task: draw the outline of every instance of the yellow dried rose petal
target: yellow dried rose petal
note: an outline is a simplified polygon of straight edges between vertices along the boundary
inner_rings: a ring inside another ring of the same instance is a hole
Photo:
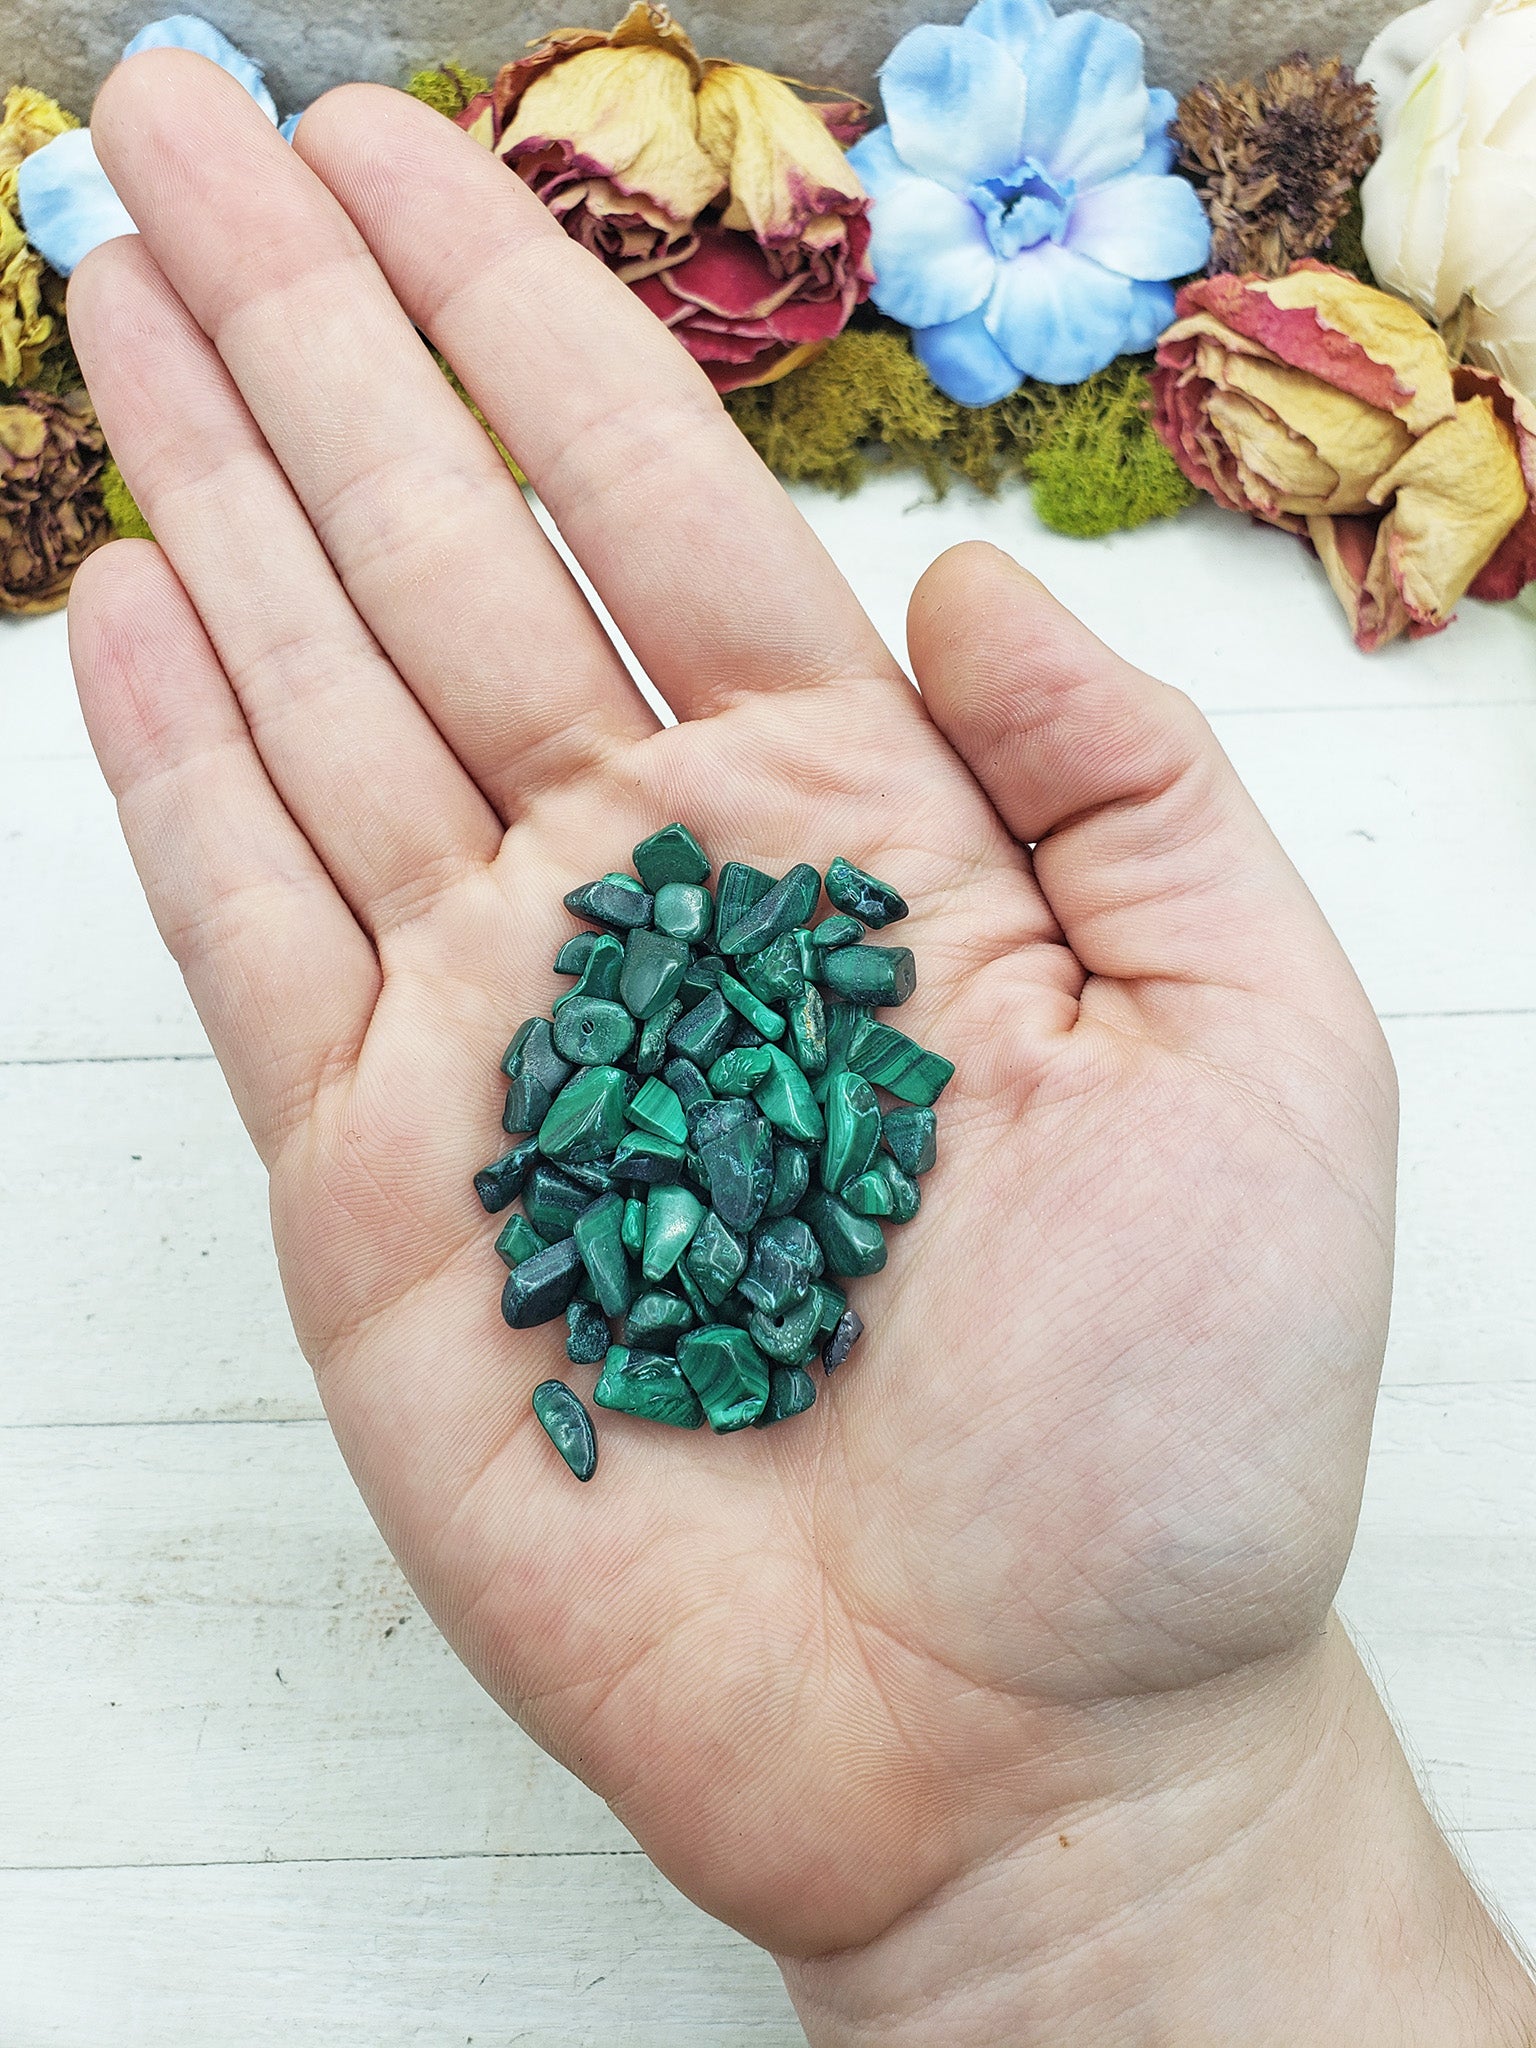
[[[763,243],[803,239],[813,224],[827,244],[842,237],[842,218],[826,212],[840,198],[858,200],[864,191],[848,160],[818,115],[781,80],[755,67],[723,62],[708,67],[697,96],[700,143],[713,159],[732,196],[721,226],[751,231]]]
[[[1394,578],[1414,618],[1443,624],[1493,551],[1526,509],[1526,491],[1515,446],[1488,399],[1480,397],[1459,403],[1453,416],[1423,435],[1378,482],[1376,503],[1392,502],[1378,536],[1378,552],[1388,551]]]

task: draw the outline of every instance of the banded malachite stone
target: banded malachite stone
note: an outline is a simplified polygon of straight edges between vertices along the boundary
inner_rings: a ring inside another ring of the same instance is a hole
[[[600,1198],[576,1220],[573,1236],[603,1312],[614,1318],[626,1312],[633,1298],[633,1287],[622,1237],[625,1200],[615,1192]]]
[[[707,991],[697,1003],[680,1016],[668,1034],[668,1043],[672,1049],[699,1066],[707,1068],[729,1045],[735,1026],[735,1018],[718,987]]]
[[[819,1328],[823,1335],[831,1335],[847,1306],[846,1294],[843,1290],[823,1279],[811,1290],[820,1305]]]
[[[539,1155],[537,1137],[529,1136],[474,1176],[474,1191],[487,1213],[494,1214],[507,1207],[522,1190],[530,1170]]]
[[[583,931],[568,939],[561,947],[553,964],[555,972],[566,975],[580,976],[600,935],[589,931]]]
[[[650,923],[653,904],[652,896],[632,877],[617,873],[612,873],[568,893],[564,899],[565,907],[577,915],[627,931]]]
[[[657,930],[691,945],[702,941],[709,931],[713,918],[713,902],[708,889],[690,883],[676,882],[665,884],[656,892],[652,921]]]
[[[889,1255],[879,1221],[858,1216],[827,1190],[814,1190],[802,1205],[802,1212],[821,1245],[827,1270],[838,1277],[862,1277],[882,1270]]]
[[[801,960],[799,941],[801,933],[797,930],[781,934],[760,952],[739,957],[736,964],[737,975],[761,1001],[770,1005],[785,1002],[799,993],[805,985],[806,975]]]
[[[571,995],[558,1006],[553,1029],[555,1050],[566,1060],[585,1066],[610,1066],[627,1054],[636,1036],[636,1022],[627,1009],[617,1001]]]
[[[880,1141],[881,1122],[878,1102],[869,1083],[859,1075],[842,1070],[831,1077],[825,1101],[826,1139],[820,1159],[820,1175],[823,1186],[835,1193],[870,1166]]]
[[[652,1077],[646,1080],[627,1107],[625,1114],[631,1124],[655,1137],[664,1138],[680,1146],[686,1142],[688,1129],[683,1106],[674,1092],[665,1082]]]
[[[621,1344],[609,1348],[593,1397],[595,1405],[678,1427],[693,1429],[701,1427],[705,1416],[699,1399],[674,1357]]]
[[[666,1062],[668,1051],[668,1036],[672,1026],[683,1011],[681,1000],[675,999],[646,1019],[642,1026],[634,1059],[635,1071],[642,1076],[649,1076],[657,1072]]]
[[[625,1109],[624,1075],[612,1065],[597,1065],[584,1068],[562,1087],[538,1129],[538,1149],[551,1160],[581,1164],[597,1161],[613,1151],[623,1133]]]
[[[712,1094],[703,1074],[692,1061],[680,1056],[666,1062],[662,1069],[662,1077],[677,1096],[686,1113],[695,1103],[711,1100]]]
[[[810,1186],[812,1153],[808,1147],[789,1143],[780,1143],[775,1146],[773,1176],[769,1197],[763,1212],[765,1219],[775,1220],[793,1212]]]
[[[819,989],[808,981],[799,994],[788,1002],[789,1049],[802,1072],[813,1079],[826,1069],[828,1049],[825,1004]]]
[[[869,1018],[858,1035],[848,1058],[848,1065],[907,1104],[930,1107],[954,1074],[953,1064],[936,1053],[925,1050],[899,1030]]]
[[[901,1107],[885,1112],[882,1117],[882,1142],[907,1175],[920,1175],[932,1169],[937,1157],[937,1119],[932,1109],[925,1107]]]
[[[826,873],[825,886],[828,898],[839,911],[861,920],[864,924],[878,928],[908,916],[908,905],[893,887],[838,856],[831,863]]]
[[[650,929],[633,930],[625,943],[617,993],[633,1017],[644,1020],[670,1004],[677,994],[689,965],[689,947],[684,941]]]
[[[864,937],[865,927],[855,918],[839,912],[822,920],[808,932],[807,937],[812,947],[820,949],[838,948],[857,943]]]
[[[753,1030],[766,1039],[775,1040],[783,1036],[786,1028],[784,1019],[757,998],[747,986],[731,975],[727,974],[721,976],[719,993],[739,1014]]]
[[[772,1189],[773,1141],[771,1126],[751,1103],[731,1100],[696,1110],[693,1142],[708,1185],[712,1207],[722,1221],[734,1230],[750,1230],[757,1224]]]
[[[705,1207],[692,1192],[680,1185],[653,1186],[647,1198],[645,1237],[642,1258],[642,1274],[648,1282],[660,1281],[672,1271],[704,1219]]]
[[[747,1241],[724,1222],[717,1210],[711,1210],[704,1218],[683,1255],[683,1265],[709,1303],[716,1308],[724,1300],[746,1268],[748,1253]]]
[[[753,1313],[747,1326],[754,1343],[770,1359],[789,1364],[802,1364],[811,1354],[821,1330],[822,1303],[813,1287],[802,1301],[776,1313],[759,1310]]]
[[[502,1314],[510,1328],[526,1329],[562,1316],[571,1300],[583,1275],[582,1259],[573,1236],[555,1242],[521,1262],[508,1275],[502,1291]]]
[[[855,1214],[865,1217],[888,1217],[894,1213],[895,1199],[891,1185],[878,1169],[872,1168],[848,1182],[841,1188],[841,1198]]]
[[[625,1344],[660,1350],[669,1350],[682,1332],[693,1326],[696,1319],[690,1306],[682,1296],[662,1291],[649,1291],[637,1297],[626,1314],[621,1329],[622,1340]]]
[[[907,1001],[917,987],[914,954],[906,947],[889,948],[860,945],[831,950],[824,957],[820,976],[827,987],[850,1001],[877,1007],[897,1006]]]
[[[903,1224],[912,1221],[921,1206],[921,1191],[916,1180],[904,1172],[892,1157],[882,1152],[877,1157],[872,1170],[884,1179],[890,1192],[891,1204],[888,1212],[893,1222]]]
[[[792,1216],[762,1225],[752,1236],[750,1260],[738,1283],[738,1291],[758,1310],[777,1315],[807,1298],[811,1285],[825,1268],[821,1249],[809,1225],[802,1218]]]
[[[813,1407],[816,1399],[815,1383],[798,1363],[774,1364],[770,1369],[770,1388],[767,1404],[752,1426],[761,1428],[793,1417]]]
[[[625,947],[611,934],[589,935],[594,941],[585,956],[574,987],[557,999],[553,1009],[557,1015],[562,1005],[578,997],[615,1000],[619,992],[619,982],[625,955]]]
[[[640,1258],[643,1252],[646,1217],[646,1203],[639,1198],[629,1197],[625,1202],[621,1233],[625,1250],[633,1257]]]
[[[673,1182],[679,1178],[683,1163],[683,1148],[672,1141],[644,1131],[629,1130],[613,1154],[613,1171],[617,1177],[651,1186]]]
[[[712,1430],[723,1434],[752,1424],[763,1411],[769,1394],[769,1365],[744,1330],[716,1323],[689,1332],[679,1340],[677,1361],[701,1402]]]
[[[769,1069],[755,1091],[755,1100],[765,1116],[787,1137],[803,1143],[818,1143],[826,1136],[826,1124],[804,1073],[791,1057],[776,1047],[764,1048]]]
[[[706,881],[710,873],[710,863],[695,836],[682,824],[675,822],[652,834],[634,847],[632,855],[635,868],[646,890],[656,893],[668,885],[699,885]]]
[[[708,1073],[708,1086],[716,1097],[749,1097],[772,1069],[767,1046],[752,1048],[735,1048],[721,1055],[711,1066]]]
[[[803,863],[796,865],[728,923],[723,912],[717,922],[717,942],[722,953],[733,955],[758,953],[779,936],[807,923],[821,892],[821,877],[815,868]]]
[[[503,1128],[510,1134],[537,1131],[556,1095],[570,1076],[572,1065],[559,1055],[553,1043],[552,1025],[546,1018],[531,1019],[520,1028],[503,1057],[502,1068],[510,1082],[503,1115]]]
[[[535,1388],[532,1397],[533,1412],[563,1460],[579,1481],[592,1479],[597,1463],[597,1444],[590,1417],[575,1393],[562,1380],[550,1379]]]
[[[593,1193],[553,1167],[541,1164],[531,1171],[523,1196],[525,1213],[536,1229],[550,1242],[571,1236],[576,1218],[593,1200]]]
[[[496,1238],[494,1247],[498,1255],[509,1268],[514,1268],[547,1247],[548,1240],[541,1235],[524,1215],[514,1214]]]
[[[714,928],[717,942],[720,934],[728,930],[774,886],[774,877],[744,863],[728,862],[720,871],[716,884]]]

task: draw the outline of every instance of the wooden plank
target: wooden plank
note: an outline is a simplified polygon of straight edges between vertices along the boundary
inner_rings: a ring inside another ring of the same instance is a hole
[[[805,2048],[777,1972],[767,1956],[694,1909],[637,1854],[615,1856],[318,1863],[0,1875],[5,1964],[0,2021],[6,2048],[247,2048],[276,2039],[342,2048],[724,2048]]]

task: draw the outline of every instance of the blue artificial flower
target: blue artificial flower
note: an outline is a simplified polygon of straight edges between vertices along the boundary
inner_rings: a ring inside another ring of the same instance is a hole
[[[67,131],[22,160],[17,172],[17,192],[22,224],[30,243],[58,273],[67,277],[89,251],[108,239],[136,232],[135,225],[99,164],[88,128]],[[274,124],[278,122],[277,108],[265,86],[261,68],[204,19],[184,13],[147,25],[125,46],[124,59],[150,48],[176,47],[191,50],[212,60],[237,80]],[[280,128],[289,141],[300,116],[292,115]]]
[[[914,331],[913,348],[941,390],[961,403],[984,406],[1010,393],[1027,376],[1058,384],[1081,381],[1122,353],[1149,349],[1175,315],[1170,280],[1203,268],[1209,252],[1210,226],[1193,186],[1170,173],[1175,149],[1166,132],[1177,107],[1172,94],[1145,86],[1141,38],[1128,27],[1088,11],[1056,18],[1047,0],[979,0],[960,27],[919,26],[898,43],[879,74],[887,121],[852,148],[850,158],[872,197],[873,302]]]

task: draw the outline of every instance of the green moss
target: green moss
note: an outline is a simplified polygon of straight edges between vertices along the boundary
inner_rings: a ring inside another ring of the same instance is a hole
[[[1377,287],[1377,281],[1365,252],[1362,238],[1363,212],[1359,183],[1352,190],[1349,209],[1320,253],[1326,261],[1354,275],[1370,287]]]
[[[445,61],[435,68],[417,72],[403,88],[407,93],[450,118],[456,117],[477,94],[488,89],[489,80],[454,63]]]
[[[1058,395],[1031,457],[1035,509],[1043,524],[1060,533],[1094,538],[1178,512],[1198,496],[1152,428],[1148,380],[1139,365],[1122,360],[1077,387],[1057,387]]]
[[[529,481],[501,440],[490,426],[484,414],[471,398],[463,384],[446,359],[439,351],[433,348],[431,352],[439,367],[455,392],[485,431],[516,481],[521,485]]]
[[[153,539],[151,530],[129,489],[115,460],[109,459],[99,479],[99,486],[106,511],[118,537]]]

